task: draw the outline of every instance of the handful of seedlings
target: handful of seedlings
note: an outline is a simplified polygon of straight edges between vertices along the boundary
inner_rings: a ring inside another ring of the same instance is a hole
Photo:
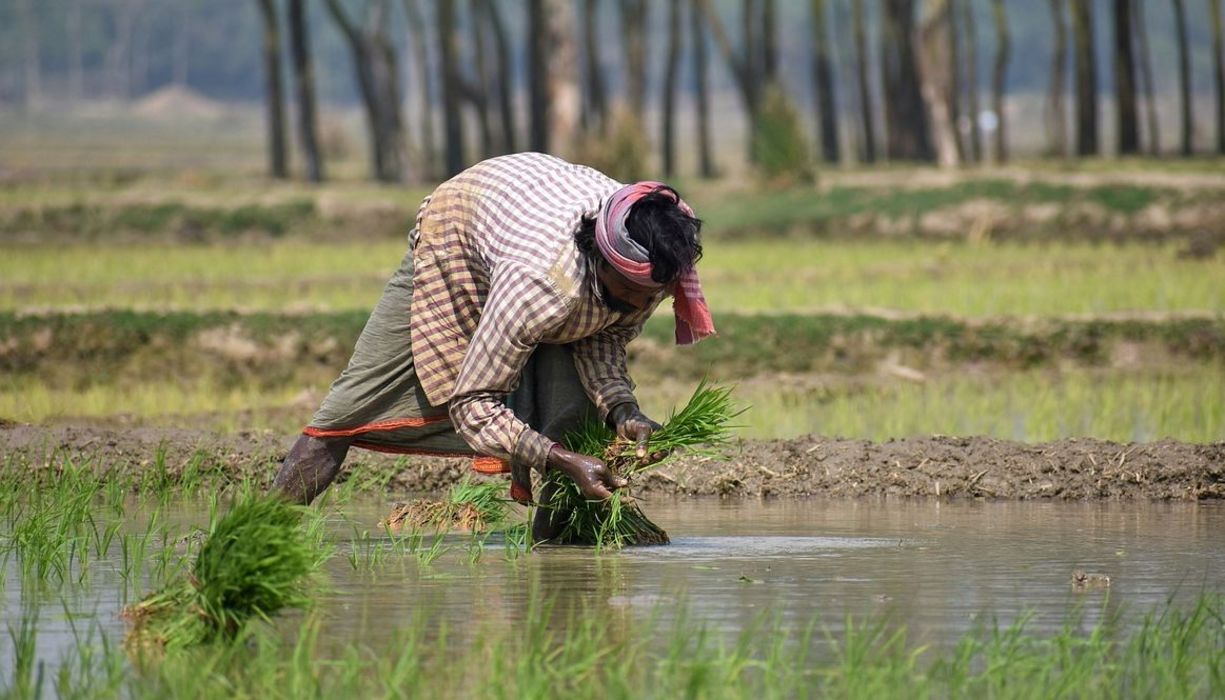
[[[408,503],[395,503],[391,513],[379,524],[395,535],[407,526],[410,530],[425,529],[445,530],[456,529],[468,532],[481,532],[506,523],[509,513],[508,503],[502,495],[505,489],[503,484],[496,482],[471,482],[465,477],[463,481],[453,486],[444,500],[419,500]]]
[[[669,415],[662,428],[652,434],[647,446],[648,458],[642,461],[637,457],[635,445],[620,439],[605,424],[593,421],[568,435],[565,441],[568,450],[602,458],[613,473],[630,480],[665,463],[680,450],[713,449],[725,444],[731,434],[730,421],[743,411],[733,405],[730,388],[711,386],[702,381],[684,408]],[[544,493],[551,494],[541,507],[554,510],[565,518],[561,531],[551,543],[594,546],[598,548],[666,544],[670,541],[667,533],[644,514],[634,499],[624,490],[614,492],[611,498],[602,502],[587,500],[572,480],[558,473],[550,473]]]
[[[305,508],[287,503],[277,496],[244,496],[230,512],[213,523],[185,580],[179,580],[125,608],[120,616],[132,625],[124,643],[130,650],[162,652],[234,637],[251,618],[266,620],[283,608],[304,608],[310,603],[306,585],[328,556],[328,549],[320,544],[318,533],[305,531],[302,522]]]

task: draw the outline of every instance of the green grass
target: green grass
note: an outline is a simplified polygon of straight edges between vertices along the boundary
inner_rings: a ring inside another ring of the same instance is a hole
[[[1225,441],[1225,368],[1215,364],[1182,366],[1139,372],[1128,370],[1035,370],[1016,372],[968,372],[934,377],[920,384],[886,375],[851,380],[835,376],[750,379],[736,387],[736,398],[751,407],[739,420],[741,436],[766,439],[811,434],[876,440],[937,434],[985,436],[1029,442],[1048,441],[1068,437],[1090,437],[1125,442],[1169,438],[1192,442]],[[658,384],[640,395],[645,410],[659,414],[684,394],[688,385],[671,382]]]
[[[454,649],[448,634],[431,634],[420,624],[394,630],[387,645],[329,644],[318,617],[310,617],[284,637],[256,627],[231,642],[170,655],[160,662],[133,669],[116,646],[99,633],[81,630],[62,658],[39,665],[37,626],[10,627],[14,671],[2,688],[12,697],[34,697],[47,690],[70,697],[555,697],[596,698],[971,697],[1216,697],[1225,692],[1225,628],[1221,598],[1207,595],[1192,607],[1149,610],[1136,624],[1122,624],[1117,614],[1091,627],[1071,618],[1059,632],[1032,633],[1024,619],[1007,626],[985,625],[964,635],[951,649],[934,649],[912,643],[905,628],[872,618],[848,618],[837,635],[818,621],[756,624],[733,636],[682,614],[671,627],[648,621],[627,627],[587,616],[556,630],[539,609],[516,628],[488,629],[479,622],[470,644]]]
[[[966,316],[1095,314],[1134,311],[1225,311],[1225,275],[1219,274],[1219,261],[1179,260],[1174,245],[1128,246],[1061,244],[1047,245],[765,240],[753,242],[709,242],[700,268],[705,292],[715,313],[800,312],[835,309],[873,309]],[[194,310],[370,310],[405,252],[405,243],[399,239],[354,243],[284,241],[186,246],[110,246],[78,245],[13,248],[0,257],[0,310],[107,307]]]

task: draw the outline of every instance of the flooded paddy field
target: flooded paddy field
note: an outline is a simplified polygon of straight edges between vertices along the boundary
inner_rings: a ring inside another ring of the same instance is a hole
[[[325,519],[331,554],[309,612],[285,615],[239,642],[151,662],[124,650],[120,611],[175,573],[216,503],[147,494],[139,498],[99,492],[82,547],[60,575],[28,569],[37,551],[15,540],[22,516],[8,516],[3,543],[2,611],[9,632],[0,642],[0,675],[19,697],[38,685],[61,695],[98,697],[213,694],[208,685],[293,695],[279,684],[397,694],[408,688],[461,696],[464,688],[512,694],[531,687],[574,688],[585,697],[611,679],[633,694],[663,697],[691,684],[711,696],[740,696],[762,687],[786,694],[855,688],[861,682],[899,690],[904,677],[926,689],[981,690],[1026,677],[1026,665],[1041,660],[1048,684],[1077,671],[1079,663],[1050,654],[1063,644],[1115,682],[1162,663],[1136,651],[1178,633],[1190,658],[1174,676],[1186,688],[1210,691],[1221,662],[1221,581],[1225,581],[1225,554],[1219,546],[1225,511],[1218,502],[987,502],[926,499],[649,499],[643,507],[674,536],[673,545],[611,551],[545,546],[526,552],[514,534],[433,534],[394,537],[376,527],[389,501],[341,487],[311,516]],[[1136,669],[1111,671],[1104,661],[1111,655],[1143,662]],[[999,660],[1016,666],[1004,673],[983,670]],[[96,532],[115,531],[110,546],[99,545]]]

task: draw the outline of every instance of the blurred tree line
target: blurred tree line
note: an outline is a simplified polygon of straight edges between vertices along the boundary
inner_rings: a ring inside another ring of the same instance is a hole
[[[640,176],[653,155],[666,176],[676,173],[681,116],[702,177],[718,173],[716,96],[734,94],[749,132],[747,159],[769,176],[808,177],[814,156],[827,162],[928,161],[948,166],[1009,158],[1010,94],[1043,95],[1047,150],[1055,155],[1158,152],[1162,127],[1178,129],[1181,153],[1192,154],[1197,130],[1215,129],[1215,150],[1225,153],[1221,0],[549,0],[0,0],[0,101],[34,111],[47,104],[102,98],[128,100],[172,84],[222,99],[263,99],[266,103],[270,171],[287,177],[292,140],[312,181],[325,178],[318,133],[320,105],[360,103],[369,137],[371,177],[385,181],[441,178],[484,156],[524,149],[564,152],[627,178]],[[1178,125],[1158,124],[1158,103],[1178,100]],[[1212,100],[1212,118],[1195,113],[1196,95]],[[1109,117],[1116,142],[1105,148],[1099,130]]]

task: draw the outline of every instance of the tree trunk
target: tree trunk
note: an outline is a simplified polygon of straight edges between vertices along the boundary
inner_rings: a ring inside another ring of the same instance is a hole
[[[434,73],[430,65],[429,36],[427,24],[418,0],[402,0],[411,39],[421,106],[419,117],[420,122],[419,145],[423,174],[426,179],[438,177],[437,148],[434,129]]]
[[[746,52],[742,56],[737,54],[719,16],[709,0],[695,0],[701,7],[703,17],[728,65],[731,72],[747,116],[750,136],[756,133],[761,96],[764,88],[755,71],[754,64],[757,59],[753,57],[757,51],[755,39],[752,38],[752,23],[747,18],[744,24]],[[752,0],[745,0],[746,16],[751,9]],[[752,159],[752,136],[749,140],[750,161]]]
[[[1139,135],[1136,96],[1135,60],[1133,45],[1133,33],[1132,0],[1114,0],[1115,40],[1114,65],[1117,107],[1118,141],[1118,155],[1136,155],[1139,151]]]
[[[620,0],[620,13],[625,66],[626,104],[630,112],[641,121],[644,117],[647,76],[647,0]]]
[[[852,0],[853,29],[856,59],[856,70],[859,100],[861,126],[864,148],[862,155],[862,161],[869,164],[876,162],[877,152],[873,104],[869,79],[870,67],[868,56],[868,46],[864,7],[865,0]]]
[[[1146,128],[1148,135],[1148,152],[1155,156],[1161,152],[1160,135],[1150,50],[1148,40],[1147,25],[1140,0],[1132,0],[1132,25],[1138,61],[1138,73],[1143,86]]]
[[[933,155],[930,137],[929,120],[920,90],[921,82],[913,41],[914,33],[914,0],[884,0],[883,29],[881,38],[883,82],[886,94],[885,103],[887,139],[886,147],[889,158],[897,160],[930,161]]]
[[[839,142],[835,87],[831,69],[830,48],[832,41],[828,31],[825,0],[811,0],[811,7],[813,22],[813,70],[814,88],[819,118],[819,141],[822,145],[822,156],[827,163],[837,163],[840,159],[840,146]]]
[[[582,24],[583,38],[582,45],[585,77],[584,84],[584,127],[603,134],[607,125],[607,92],[598,49],[601,43],[597,28],[598,20],[599,0],[583,0]]]
[[[461,81],[458,71],[458,41],[455,28],[455,7],[454,0],[438,0],[436,6],[437,34],[440,48],[439,74],[442,86],[445,166],[445,173],[448,178],[463,170],[465,145],[461,108]]]
[[[680,64],[681,38],[681,8],[682,0],[669,0],[668,40],[662,100],[661,129],[662,133],[663,171],[665,177],[670,178],[676,173],[675,116],[675,97]]]
[[[922,78],[921,93],[932,119],[932,133],[938,162],[941,167],[955,167],[959,163],[956,144],[956,135],[949,98],[952,69],[950,27],[951,3],[947,0],[928,0],[924,5],[919,44],[921,74]]]
[[[309,31],[304,0],[288,0],[288,17],[297,107],[298,133],[306,165],[307,179],[311,182],[320,182],[324,180],[323,166],[318,144],[317,129],[315,85],[313,61],[309,46]]]
[[[997,127],[995,137],[995,156],[997,163],[1006,163],[1008,159],[1008,124],[1005,100],[1007,91],[1006,87],[1007,67],[1011,52],[1011,42],[1004,0],[993,0],[993,12],[995,23],[997,43],[993,75],[993,106],[997,119]]]
[[[513,103],[514,88],[513,79],[513,68],[514,64],[508,39],[505,24],[501,15],[500,4],[491,0],[484,0],[485,13],[494,39],[498,73],[496,88],[502,135],[501,139],[503,149],[507,152],[513,152],[517,150],[516,120]]]
[[[66,28],[69,46],[69,96],[72,101],[81,101],[84,96],[84,66],[82,46],[83,42],[82,0],[70,0],[67,7]]]
[[[1063,8],[1065,0],[1049,0],[1053,29],[1054,42],[1049,87],[1045,113],[1050,152],[1057,157],[1067,157],[1067,136],[1065,126],[1065,116],[1064,97],[1066,89],[1067,35]]]
[[[528,0],[529,84],[529,148],[534,151],[547,152],[549,148],[549,114],[550,110],[548,86],[548,24],[545,9],[545,0]]]
[[[556,139],[554,149],[572,149],[578,141],[582,98],[579,58],[573,0],[546,0],[549,37],[548,72],[548,85],[550,105],[548,127],[551,133]]]
[[[981,163],[983,159],[983,145],[980,118],[981,112],[979,94],[980,87],[978,73],[979,62],[976,21],[973,9],[973,0],[966,0],[961,4],[966,50],[966,75],[967,105],[970,127],[970,160],[976,163]]]
[[[474,78],[470,86],[472,90],[468,97],[476,112],[481,153],[483,158],[493,157],[496,153],[490,117],[489,98],[493,93],[493,86],[490,79],[490,69],[487,52],[487,25],[482,19],[482,0],[469,0],[469,18],[468,27],[473,52],[472,61],[475,71]]]
[[[962,131],[962,97],[964,93],[961,17],[958,4],[968,0],[948,0],[948,49],[950,57],[948,93],[946,97],[950,112],[950,118],[953,128],[958,161],[962,163],[966,161],[967,150]]]
[[[288,172],[284,118],[284,94],[280,58],[280,32],[279,21],[274,0],[258,0],[263,23],[263,54],[265,77],[266,121],[270,175],[275,178],[287,178]]]
[[[1208,0],[1210,13],[1212,36],[1214,80],[1215,84],[1215,111],[1217,135],[1217,153],[1225,156],[1225,42],[1223,42],[1222,15],[1220,0]]]
[[[1183,156],[1190,156],[1193,152],[1193,136],[1194,128],[1191,98],[1191,69],[1190,65],[1188,35],[1186,23],[1184,0],[1173,0],[1176,24],[1179,66],[1179,81],[1181,116],[1181,152]]]
[[[398,70],[394,50],[385,35],[387,9],[385,0],[378,0],[370,6],[365,28],[360,30],[347,16],[337,0],[326,0],[326,6],[350,46],[370,133],[372,178],[386,182],[401,182],[405,176],[403,131],[400,107]]]
[[[31,7],[31,0],[17,0],[17,14],[19,19],[22,48],[24,107],[32,111],[38,108],[42,100],[42,84],[38,16]]]
[[[765,82],[773,83],[778,81],[778,32],[775,0],[763,0],[761,16],[762,27],[761,32],[761,74]]]
[[[698,147],[699,173],[702,178],[713,178],[716,174],[716,167],[713,159],[710,132],[710,113],[708,75],[708,57],[705,32],[702,20],[702,13],[698,0],[690,0],[690,7],[693,86],[695,97],[696,124]]]
[[[1092,0],[1071,0],[1076,59],[1076,106],[1077,128],[1077,153],[1081,156],[1095,156],[1099,151],[1097,122],[1098,116],[1096,61],[1094,53]]]

